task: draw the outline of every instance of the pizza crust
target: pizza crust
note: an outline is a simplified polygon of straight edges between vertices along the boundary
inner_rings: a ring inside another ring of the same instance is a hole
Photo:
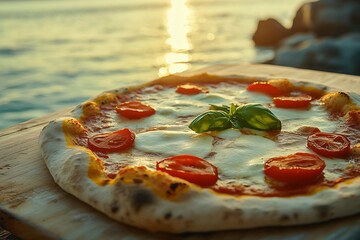
[[[208,189],[203,189],[192,184],[164,174],[160,177],[168,181],[170,186],[175,183],[183,184],[184,188],[172,198],[156,193],[153,188],[140,181],[125,182],[117,177],[112,184],[105,184],[101,186],[88,177],[89,169],[94,157],[90,151],[82,147],[68,145],[63,126],[64,122],[77,119],[70,117],[64,117],[49,123],[42,131],[40,137],[41,150],[47,166],[56,183],[66,191],[115,220],[154,232],[159,231],[175,233],[192,232],[202,232],[235,229],[243,229],[267,226],[284,226],[315,223],[360,213],[360,177],[343,182],[332,188],[321,189],[316,193],[305,196],[279,197],[233,196],[217,193]],[[175,77],[172,81],[175,85],[190,80]],[[165,80],[158,80],[155,82],[160,83]],[[214,82],[219,80],[214,76]],[[130,90],[143,87],[143,85]]]

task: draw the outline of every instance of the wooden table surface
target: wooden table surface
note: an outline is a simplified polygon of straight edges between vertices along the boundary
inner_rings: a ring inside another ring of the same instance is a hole
[[[52,114],[25,122],[0,131],[0,226],[8,230],[23,239],[208,239],[292,239],[351,239],[360,238],[360,215],[353,216],[324,223],[293,227],[281,227],[219,232],[202,234],[188,234],[176,235],[151,233],[117,223],[60,189],[53,181],[44,163],[39,151],[38,140],[39,133],[47,122],[68,112],[72,109],[64,109]],[[325,84],[329,86],[355,92],[360,93],[360,77],[275,66],[263,65],[248,65],[216,65],[187,74],[205,72],[224,75],[238,75],[265,78],[288,78],[292,80],[300,80]]]

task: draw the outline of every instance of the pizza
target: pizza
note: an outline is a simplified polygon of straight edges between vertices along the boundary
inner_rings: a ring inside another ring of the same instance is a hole
[[[342,92],[312,83],[291,81],[287,79],[259,79],[246,77],[211,75],[205,73],[191,76],[170,75],[141,85],[127,87],[105,92],[77,106],[72,112],[47,124],[42,131],[39,138],[42,153],[47,167],[56,183],[63,189],[116,221],[154,232],[168,232],[172,233],[216,231],[234,229],[244,229],[268,226],[284,226],[310,224],[360,213],[360,119],[359,96],[354,93]]]

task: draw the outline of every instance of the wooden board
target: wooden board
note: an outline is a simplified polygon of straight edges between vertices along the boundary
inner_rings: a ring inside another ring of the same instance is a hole
[[[209,240],[216,239],[287,239],[291,238],[298,239],[352,239],[360,235],[360,214],[350,217],[313,225],[293,227],[264,228],[248,230],[219,232],[202,234],[189,234],[175,235],[150,233],[117,223],[63,191],[54,183],[44,164],[39,150],[38,141],[39,132],[47,122],[71,110],[65,109],[58,112],[11,127],[0,132],[0,225],[23,239],[145,239],[205,239]],[[360,93],[360,77],[274,66],[264,65],[216,65],[187,74],[205,72],[224,75],[239,75],[264,78],[285,78],[326,84],[332,87],[353,91]]]

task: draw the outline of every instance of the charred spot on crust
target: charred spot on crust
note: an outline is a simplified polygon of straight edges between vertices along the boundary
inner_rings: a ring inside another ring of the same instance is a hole
[[[346,99],[350,100],[350,97],[347,93],[343,92],[338,92],[338,94],[342,97],[346,98]]]
[[[140,184],[144,181],[142,179],[138,178],[134,178],[133,181],[135,184]]]
[[[178,182],[174,182],[176,183],[171,183],[169,186],[168,190],[166,192],[167,195],[170,196],[176,193],[177,190],[184,188],[189,185],[185,184],[187,183]]]
[[[290,220],[290,217],[289,216],[284,214],[285,215],[281,215],[279,219],[280,222],[286,222]]]
[[[139,212],[144,206],[152,204],[154,202],[154,198],[152,194],[149,191],[145,190],[138,190],[134,192],[131,199],[132,207],[134,208],[135,212]]]
[[[112,206],[111,209],[112,214],[113,213],[117,213],[119,211],[119,207],[117,206]]]
[[[177,190],[175,189],[182,183],[173,183],[171,184],[170,185],[170,189],[173,191]]]
[[[241,222],[242,220],[243,210],[237,208],[229,211],[225,211],[223,214],[223,220],[225,220],[225,221],[229,219],[236,218],[236,219],[240,219]]]
[[[164,216],[164,219],[168,220],[169,219],[172,217],[172,213],[171,212],[167,212]]]
[[[319,218],[320,219],[324,219],[328,217],[330,213],[330,207],[326,205],[316,205],[318,206],[314,206],[314,210],[316,211]]]
[[[117,201],[115,201],[111,204],[110,208],[111,207],[110,209],[113,214],[114,212],[114,214],[118,212],[119,210],[119,206]]]

